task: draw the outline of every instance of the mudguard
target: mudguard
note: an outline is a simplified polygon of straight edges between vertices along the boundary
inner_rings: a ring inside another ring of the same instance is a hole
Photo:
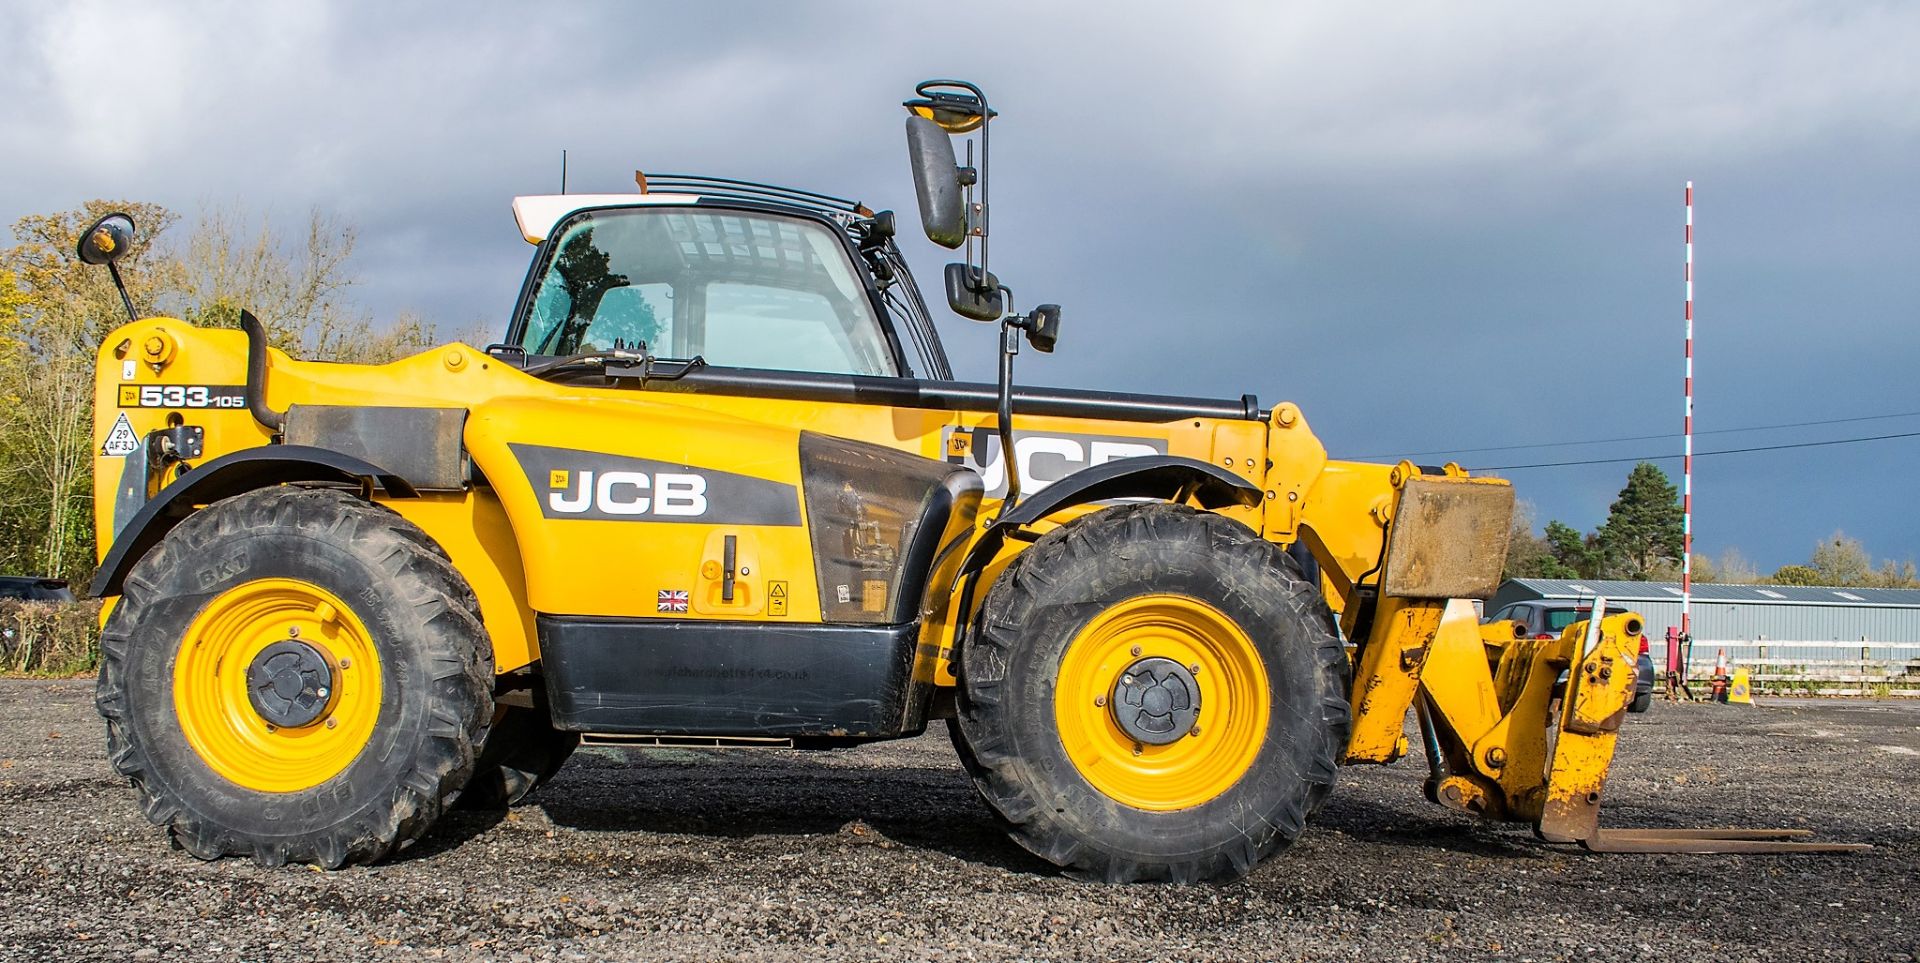
[[[989,563],[999,552],[1010,533],[1067,507],[1112,499],[1143,498],[1173,500],[1185,493],[1203,507],[1210,510],[1234,506],[1249,507],[1260,504],[1264,492],[1249,480],[1214,465],[1181,456],[1155,455],[1120,459],[1078,471],[1025,498],[995,521],[973,546],[961,568],[961,575],[970,575]]]
[[[297,445],[271,445],[240,450],[208,461],[163,489],[127,522],[102,562],[88,591],[93,598],[120,594],[124,578],[136,562],[197,506],[272,485],[299,482],[371,483],[389,498],[415,497],[417,491],[404,479],[368,461],[328,449]]]

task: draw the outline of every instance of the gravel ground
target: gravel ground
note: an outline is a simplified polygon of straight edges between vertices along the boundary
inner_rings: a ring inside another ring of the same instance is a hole
[[[1904,960],[1920,954],[1919,842],[1912,800],[1920,781],[1920,703],[1782,703],[1756,708],[1661,704],[1630,722],[1608,794],[1610,824],[1812,826],[1827,838],[1876,842],[1870,854],[1833,856],[1596,856],[1543,844],[1521,829],[1478,824],[1422,801],[1423,761],[1348,771],[1320,820],[1294,848],[1234,885],[1101,887],[1059,878],[1004,839],[966,781],[943,735],[830,753],[587,749],[527,805],[505,815],[453,814],[393,863],[332,873],[197,860],[174,850],[137,812],[134,792],[107,768],[88,682],[0,681],[0,959],[405,960],[631,959],[1594,960]]]

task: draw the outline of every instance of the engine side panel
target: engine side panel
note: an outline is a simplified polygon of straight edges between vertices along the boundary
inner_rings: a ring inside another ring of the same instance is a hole
[[[797,432],[634,397],[568,398],[514,397],[475,406],[467,423],[466,442],[475,462],[505,506],[522,556],[530,607],[548,615],[632,618],[663,617],[730,619],[777,618],[792,622],[819,622],[811,546],[803,518]],[[723,566],[727,537],[733,537],[736,570],[731,599],[726,598]],[[768,601],[777,592],[786,598],[776,617]]]

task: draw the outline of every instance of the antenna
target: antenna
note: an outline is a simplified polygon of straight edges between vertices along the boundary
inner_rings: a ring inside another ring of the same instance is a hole
[[[563,148],[562,153],[561,182],[560,189],[561,194],[567,194],[567,150]]]

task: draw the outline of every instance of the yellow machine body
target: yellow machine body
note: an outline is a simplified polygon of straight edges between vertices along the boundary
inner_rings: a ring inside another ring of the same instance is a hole
[[[803,431],[860,440],[932,459],[947,458],[995,418],[989,413],[700,394],[664,389],[553,384],[470,347],[454,343],[379,367],[308,362],[270,351],[264,401],[276,411],[302,406],[464,408],[463,444],[477,481],[460,491],[366,495],[415,523],[443,548],[476,592],[498,672],[506,676],[540,661],[536,613],[635,619],[662,618],[657,601],[664,592],[687,592],[687,608],[672,619],[817,624],[823,619],[814,552],[806,525],[754,526],[643,520],[551,519],[542,514],[543,499],[580,489],[565,473],[530,474],[514,455],[516,443],[647,459],[803,486],[796,444]],[[1302,542],[1320,565],[1323,591],[1349,633],[1372,605],[1371,630],[1356,643],[1348,762],[1388,762],[1406,752],[1405,720],[1418,699],[1430,699],[1461,741],[1459,756],[1476,761],[1441,787],[1442,798],[1487,815],[1538,821],[1547,808],[1546,782],[1597,787],[1604,779],[1612,740],[1545,759],[1547,697],[1533,663],[1561,665],[1571,658],[1563,649],[1507,638],[1484,639],[1466,600],[1363,592],[1398,579],[1419,589],[1490,590],[1498,575],[1512,495],[1505,481],[1469,478],[1453,467],[1432,475],[1406,463],[1393,466],[1331,461],[1296,406],[1282,403],[1261,420],[1193,418],[1157,423],[1022,415],[1021,436],[1060,440],[1043,450],[1082,461],[1155,450],[1220,466],[1261,488],[1260,504],[1219,510],[1278,543]],[[105,452],[122,418],[137,437],[183,423],[205,428],[202,462],[272,442],[274,434],[232,401],[246,381],[246,341],[239,331],[196,328],[179,320],[155,317],[123,326],[101,347],[96,402],[96,500],[112,506],[124,473],[124,457]],[[922,618],[913,677],[937,687],[953,686],[952,645],[964,615],[950,563]],[[722,537],[735,536],[740,572],[732,600],[722,600],[714,568]],[[1603,655],[1626,669],[1610,677],[1604,709],[1633,677],[1617,625]],[[1395,529],[1396,512],[1429,511],[1436,492],[1449,500],[1445,511]],[[998,502],[987,500],[961,536],[970,542],[996,514]],[[115,514],[101,510],[96,533],[103,552],[114,543]],[[1612,711],[1590,710],[1574,725],[1603,729],[1618,723]],[[1009,539],[985,572],[990,578],[1025,546]],[[1039,523],[1042,530],[1099,506],[1075,505]],[[193,466],[185,462],[151,486],[148,497]],[[1509,760],[1501,767],[1484,764],[1499,751]]]
[[[244,489],[245,471],[203,491],[196,472],[235,459],[306,456],[349,466],[310,476],[259,475],[258,485],[319,482],[349,487],[419,527],[447,556],[476,596],[503,705],[536,703],[514,693],[546,677],[557,727],[592,732],[645,699],[606,689],[634,682],[627,666],[586,665],[560,687],[548,633],[565,631],[581,651],[630,653],[663,638],[708,661],[651,667],[656,703],[678,677],[728,689],[715,726],[752,729],[770,713],[776,732],[852,740],[910,736],[952,708],[960,645],[991,582],[1041,534],[1112,502],[1110,497],[1061,497],[1017,525],[996,524],[1009,468],[1017,468],[1028,506],[1048,482],[1073,492],[1077,473],[1153,455],[1237,495],[1209,503],[1194,486],[1163,496],[1216,511],[1317,567],[1319,587],[1348,641],[1351,720],[1342,763],[1388,763],[1408,753],[1407,718],[1415,714],[1433,772],[1427,791],[1436,802],[1487,817],[1532,823],[1550,839],[1596,843],[1598,802],[1632,684],[1641,620],[1631,614],[1575,625],[1553,642],[1523,639],[1510,623],[1478,625],[1470,599],[1489,597],[1500,579],[1513,503],[1511,486],[1458,469],[1332,461],[1293,403],[1231,417],[1138,407],[1120,415],[1017,411],[1013,456],[989,455],[999,416],[981,404],[899,403],[854,390],[836,401],[749,390],[701,391],[672,377],[553,379],[530,374],[523,358],[453,343],[377,367],[305,361],[264,346],[264,336],[149,317],[113,331],[98,353],[94,424],[96,533],[104,570],[95,592],[112,597],[140,554],[181,517]],[[903,543],[913,518],[831,491],[807,462],[823,444],[841,460],[845,492],[926,471],[948,498],[931,531]],[[873,707],[865,721],[807,720],[783,686],[840,685],[842,701]],[[807,629],[835,629],[864,653],[843,664],[795,656]],[[423,474],[386,473],[382,456],[428,465]],[[757,636],[761,646],[717,655],[737,635]],[[802,659],[774,667],[752,664],[762,654]],[[535,241],[551,212],[522,225]],[[850,521],[824,518],[834,505],[850,505]]]

